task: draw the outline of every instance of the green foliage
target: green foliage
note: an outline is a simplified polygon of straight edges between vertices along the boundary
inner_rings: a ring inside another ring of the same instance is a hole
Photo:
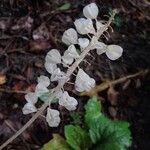
[[[41,101],[45,102],[46,101],[47,101],[51,94],[50,92],[47,92],[43,94],[39,97]]]
[[[81,128],[82,127],[72,125],[69,125],[65,126],[65,135],[67,143],[75,150],[87,150],[89,149],[91,145],[91,141],[89,136],[86,131]]]
[[[50,97],[51,93],[50,92],[46,92],[40,96],[39,99],[44,102],[48,101]],[[51,103],[57,103],[59,99],[55,98],[56,99],[53,99]]]
[[[71,115],[71,120],[72,118],[71,124],[78,125],[82,124],[81,123],[81,117],[79,113],[77,112],[73,112]]]
[[[58,134],[53,134],[53,139],[49,141],[49,142],[45,144],[41,150],[72,150],[63,137],[62,137]]]
[[[92,150],[127,150],[127,149],[131,144],[132,139],[131,138],[131,134],[129,128],[129,124],[128,122],[120,121],[113,121],[108,118],[102,113],[101,112],[101,105],[100,101],[98,101],[96,97],[92,97],[85,106],[85,121],[84,126],[87,128],[82,128],[76,125],[66,125],[65,128],[65,136],[66,140],[64,139],[62,140],[63,142],[58,141],[58,143],[62,143],[68,146],[67,149],[59,149],[56,147],[57,150],[88,150],[92,147]],[[55,146],[56,140],[55,142],[54,137],[50,142],[51,142],[51,144]],[[54,150],[52,149],[41,149],[44,150]]]
[[[92,142],[95,144],[95,149],[97,150],[101,149],[102,150],[126,150],[131,144],[131,134],[129,128],[129,123],[121,121],[113,121],[109,119],[100,112],[101,108],[101,106],[100,104],[95,97],[90,99],[85,107],[86,111],[85,116],[85,121],[88,127],[89,127],[89,131]]]
[[[70,9],[71,5],[69,2],[67,2],[65,3],[56,10],[59,10],[64,11]]]
[[[116,14],[113,22],[116,27],[120,28],[123,24],[123,19],[120,15]],[[113,11],[112,7],[111,9],[110,7],[108,14],[111,15],[112,15]]]

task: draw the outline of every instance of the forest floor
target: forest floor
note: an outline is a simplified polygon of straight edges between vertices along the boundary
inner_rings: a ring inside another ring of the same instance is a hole
[[[99,0],[95,1],[89,0],[71,0],[67,2],[72,5],[66,10],[62,10],[58,9],[67,1],[59,0],[42,0],[44,1],[36,0],[1,0],[0,3],[0,145],[18,130],[30,119],[32,115],[22,115],[22,108],[25,103],[24,94],[25,90],[32,90],[36,87],[37,80],[38,75],[49,75],[44,68],[44,58],[46,54],[50,49],[55,48],[59,49],[62,54],[66,47],[62,44],[61,39],[62,33],[68,28],[73,26],[73,20],[82,16],[82,8],[87,4],[91,2],[96,2],[100,9],[99,18],[103,17],[103,15],[108,14],[111,9],[118,8],[119,12],[113,25],[112,24],[114,31],[108,41],[101,39],[109,44],[112,43],[122,46],[124,50],[123,56],[116,61],[111,61],[107,59],[105,55],[98,56],[92,53],[95,58],[91,60],[87,58],[87,60],[91,65],[83,64],[84,70],[96,80],[97,85],[107,80],[113,80],[143,71],[147,72],[118,84],[113,87],[113,90],[109,88],[98,93],[103,105],[104,113],[114,120],[125,120],[130,123],[133,140],[131,150],[150,150],[150,84],[149,72],[150,62],[150,31],[150,18],[149,13],[150,2],[143,0]],[[45,120],[41,117],[37,120],[19,137],[8,146],[7,149],[23,150],[38,149],[45,143],[51,139],[53,133],[63,133],[63,128],[66,122],[70,121],[70,115],[68,112],[64,112],[61,125],[57,128],[49,128]],[[77,111],[82,114],[84,102],[88,100],[88,96],[81,97],[73,90],[73,93],[79,101],[79,107]],[[72,87],[66,87],[68,91],[72,91]],[[38,40],[34,39],[33,35],[37,36]]]

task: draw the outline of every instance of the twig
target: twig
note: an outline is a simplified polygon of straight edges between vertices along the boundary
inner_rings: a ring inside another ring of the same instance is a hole
[[[29,92],[25,91],[13,90],[0,88],[0,92],[9,93],[18,93],[25,94]]]
[[[110,81],[106,81],[97,86],[96,86],[88,92],[83,92],[79,95],[82,96],[91,96],[89,97],[94,96],[95,96],[100,92],[107,89],[108,88],[117,84],[124,82],[128,79],[130,79],[138,76],[147,74],[149,70],[143,70],[145,71],[141,71],[137,73],[123,77],[115,80]]]
[[[54,90],[54,92],[50,98],[49,96],[49,101],[44,103],[41,107],[37,113],[35,113],[33,117],[18,131],[10,138],[3,144],[0,146],[0,150],[2,150],[4,148],[15,139],[21,134],[36,120],[42,113],[46,108],[48,105],[50,101],[52,101],[55,96],[59,90],[63,88],[63,87],[70,77],[75,70],[83,60],[87,54],[88,54],[91,49],[91,47],[93,43],[91,41],[89,45],[89,46],[85,48],[83,52],[82,52],[80,56],[72,65],[68,70],[66,74],[66,78],[60,82],[59,82],[57,86]],[[99,31],[98,31],[97,35],[96,35],[98,39],[99,39],[99,38],[103,33],[104,32],[107,30],[115,16],[116,12],[114,10],[114,12],[107,23],[104,27],[104,28]]]

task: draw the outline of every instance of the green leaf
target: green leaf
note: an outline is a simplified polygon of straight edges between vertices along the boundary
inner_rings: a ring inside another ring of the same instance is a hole
[[[53,139],[48,142],[49,143],[44,144],[43,148],[40,150],[72,150],[63,137],[62,137],[58,134],[53,134]]]
[[[101,113],[101,106],[100,102],[95,98],[97,97],[92,97],[88,102],[85,107],[86,111],[85,116],[85,121],[87,125],[89,128],[89,132],[91,140],[95,147],[94,148],[94,149],[99,150],[126,150],[131,144],[131,134],[129,128],[129,123],[121,121],[113,121],[108,118]]]
[[[80,125],[81,123],[81,117],[79,113],[77,112],[72,112],[74,113],[70,113],[72,114],[70,115],[72,120],[71,123],[72,124],[76,125]]]
[[[119,27],[118,28],[122,26],[123,24],[123,18],[121,16],[117,15],[118,16],[115,16],[113,23],[117,26],[115,27]]]
[[[67,2],[65,3],[56,10],[61,10],[62,11],[70,9],[71,5],[69,2]]]
[[[85,121],[88,127],[91,127],[93,125],[93,121],[95,123],[102,114],[101,111],[101,104],[99,101],[98,102],[96,97],[92,97],[85,106],[86,113],[85,114]]]
[[[66,126],[65,127],[65,135],[67,143],[75,150],[88,150],[91,146],[91,141],[89,137],[88,133],[78,126],[68,125]]]
[[[47,92],[43,94],[39,97],[41,101],[45,102],[46,101],[47,101],[51,94],[50,92]]]
[[[49,92],[47,92],[43,94],[39,97],[41,101],[45,102],[49,100],[51,93]],[[56,98],[52,100],[51,103],[57,103],[58,101],[58,99]]]

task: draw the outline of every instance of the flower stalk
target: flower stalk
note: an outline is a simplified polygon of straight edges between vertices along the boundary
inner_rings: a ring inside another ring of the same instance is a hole
[[[91,41],[87,47],[83,49],[82,50],[81,55],[80,53],[79,58],[76,58],[74,63],[69,67],[65,75],[65,78],[61,79],[63,80],[58,81],[58,85],[54,88],[51,95],[49,96],[48,101],[45,101],[44,103],[33,116],[23,127],[19,130],[9,139],[3,144],[0,146],[0,150],[2,150],[4,148],[16,138],[22,134],[34,121],[38,118],[49,105],[54,98],[55,98],[57,94],[64,86],[68,81],[70,79],[71,75],[73,75],[75,70],[77,69],[79,65],[89,53],[92,48],[93,50],[93,45],[94,47],[92,40]],[[96,40],[98,41],[101,36],[102,36],[105,31],[107,31],[110,26],[110,25],[113,20],[116,13],[116,11],[113,11],[113,12],[107,23],[102,27],[94,33],[95,39]],[[90,15],[92,15],[91,13]]]

